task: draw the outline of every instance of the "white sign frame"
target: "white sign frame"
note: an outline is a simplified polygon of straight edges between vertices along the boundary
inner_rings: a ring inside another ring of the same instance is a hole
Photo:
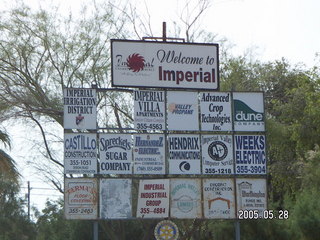
[[[181,43],[173,42],[163,42],[127,40],[123,40],[111,39],[112,86],[134,87],[169,88],[219,90],[219,48],[218,44]]]

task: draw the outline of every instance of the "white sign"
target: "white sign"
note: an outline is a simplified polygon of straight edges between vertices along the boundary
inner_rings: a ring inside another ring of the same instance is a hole
[[[174,218],[202,218],[201,195],[201,180],[199,179],[196,180],[192,179],[170,179],[170,189],[171,187],[170,196],[171,200],[170,209],[170,216]]]
[[[97,120],[96,101],[96,90],[87,88],[88,89],[82,88],[67,88],[63,90],[64,96],[64,129],[96,129]]]
[[[202,149],[202,174],[211,174],[213,175],[218,174],[233,174],[234,172],[233,168],[234,168],[232,135],[202,135],[201,139]]]
[[[100,179],[100,218],[105,219],[126,219],[132,217],[132,198],[131,193],[132,179]]]
[[[264,114],[264,100],[262,92],[234,92],[233,95],[234,111],[233,115],[234,121],[234,131],[265,131]]]
[[[219,90],[218,44],[203,44],[181,43],[157,42],[118,40],[111,40],[112,76],[112,82],[113,86],[144,87],[178,88]]]
[[[199,129],[198,102],[198,97],[196,92],[167,91],[167,116],[168,130],[185,130],[194,131],[192,130],[198,131]]]
[[[127,134],[100,134],[99,139],[100,163],[100,174],[132,174],[132,140],[131,135]]]
[[[96,134],[84,133],[64,133],[64,174],[93,174],[97,173],[97,145]]]
[[[138,91],[134,91],[134,121],[135,129],[140,130],[165,130],[165,95],[164,91],[154,91],[144,90]]]
[[[134,135],[134,146],[133,150],[134,162],[134,174],[165,174],[165,138],[163,134],[140,134],[138,135]]]
[[[200,153],[200,139],[199,135],[189,134],[172,134],[168,136],[169,162],[169,174],[200,174],[200,160],[201,162]]]
[[[234,138],[235,154],[236,170],[236,174],[266,174],[266,143],[264,135],[235,135]]]
[[[242,179],[236,179],[237,195],[237,202],[238,212],[237,214],[238,218],[246,219],[251,218],[255,218],[255,216],[247,216],[243,214],[255,214],[254,210],[258,213],[259,217],[263,217],[263,212],[267,207],[267,194],[266,179],[256,179],[244,178]],[[247,212],[251,210],[251,213]]]
[[[137,218],[165,218],[169,216],[169,179],[154,179],[152,180],[140,180],[139,186],[139,190],[137,210]]]
[[[64,205],[65,215],[66,219],[97,219],[98,194],[97,187],[97,179],[89,179],[65,178],[65,184],[64,188],[65,192],[64,195]]]
[[[226,219],[235,218],[235,207],[234,186],[233,179],[204,179],[203,182],[204,209],[204,214],[205,218],[220,219]]]
[[[214,92],[216,93],[208,92],[201,92],[200,95],[200,107],[201,115],[200,113],[201,131],[232,131],[231,100],[231,93],[225,92]]]

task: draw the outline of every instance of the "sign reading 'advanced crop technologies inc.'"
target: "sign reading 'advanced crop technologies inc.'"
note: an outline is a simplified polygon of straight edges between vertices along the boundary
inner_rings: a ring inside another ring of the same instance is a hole
[[[203,44],[155,42],[141,41],[117,40],[111,40],[112,74],[112,82],[113,86],[139,87],[180,88],[187,89],[198,89],[219,90],[218,44]]]

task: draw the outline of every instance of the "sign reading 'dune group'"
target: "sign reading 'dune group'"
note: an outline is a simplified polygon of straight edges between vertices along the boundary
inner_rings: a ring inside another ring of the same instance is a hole
[[[234,184],[233,179],[203,179],[203,186],[204,208],[204,214],[205,218],[220,219],[226,219],[235,218],[235,195]]]
[[[243,210],[247,211],[250,210],[254,210],[258,211],[259,216],[262,216],[263,211],[266,210],[267,206],[267,194],[266,179],[263,179],[244,178],[240,179],[236,179],[237,196],[238,218],[239,216]]]
[[[168,159],[169,163],[169,174],[200,174],[200,161],[201,163],[200,154],[200,139],[199,135],[191,134],[169,134],[168,137],[168,143],[169,155]]]
[[[63,90],[64,96],[64,129],[96,129],[97,120],[96,99],[96,90],[88,88],[67,88]]]
[[[66,219],[97,219],[98,198],[97,181],[96,179],[65,178],[64,195],[64,205],[65,215]]]
[[[208,92],[200,92],[200,109],[201,115],[200,113],[201,131],[232,131],[231,98],[231,93],[227,92],[214,92],[216,93]]]
[[[234,167],[232,136],[230,135],[201,135],[202,153],[202,174],[209,174],[213,175],[218,174],[234,174],[233,165]]]
[[[131,193],[132,179],[100,179],[100,218],[105,219],[126,219],[132,217],[132,197]]]
[[[132,174],[132,138],[130,134],[100,134],[99,137],[100,166],[100,174]]]
[[[244,174],[242,175],[250,174],[248,175],[255,174],[266,174],[266,141],[264,135],[235,135],[234,138],[235,156],[236,170],[236,174]]]
[[[134,93],[134,121],[135,129],[140,130],[165,130],[165,95],[164,91],[142,90],[135,90]]]
[[[97,143],[96,134],[86,133],[64,133],[64,174],[93,174],[97,173]]]
[[[169,216],[169,179],[153,179],[151,180],[140,180],[139,184],[139,188],[137,210],[137,214],[136,214],[138,218],[165,218]]]
[[[185,130],[194,131],[192,130],[199,131],[198,110],[198,96],[196,92],[167,91],[167,118],[168,130]]]
[[[178,88],[189,89],[202,89],[219,90],[218,44],[205,44],[183,43],[139,41],[117,40],[111,40],[112,78],[112,86],[142,87]]]
[[[134,174],[165,174],[165,138],[163,134],[140,134],[138,135],[134,135],[134,145],[133,149],[134,163]]]
[[[196,180],[192,179],[170,179],[170,190],[171,188],[170,197],[171,201],[170,208],[170,216],[174,218],[202,218],[201,195],[201,180],[199,179]]]
[[[264,114],[264,98],[262,92],[235,92],[233,94],[234,112],[233,116],[234,122],[234,131],[265,131]]]

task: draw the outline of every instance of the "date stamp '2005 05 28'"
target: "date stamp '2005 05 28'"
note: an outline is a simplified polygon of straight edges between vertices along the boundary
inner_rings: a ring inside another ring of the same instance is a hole
[[[274,219],[285,220],[289,218],[289,211],[287,210],[266,210],[262,211],[256,210],[239,210],[238,213],[238,219],[271,219],[269,220]]]

